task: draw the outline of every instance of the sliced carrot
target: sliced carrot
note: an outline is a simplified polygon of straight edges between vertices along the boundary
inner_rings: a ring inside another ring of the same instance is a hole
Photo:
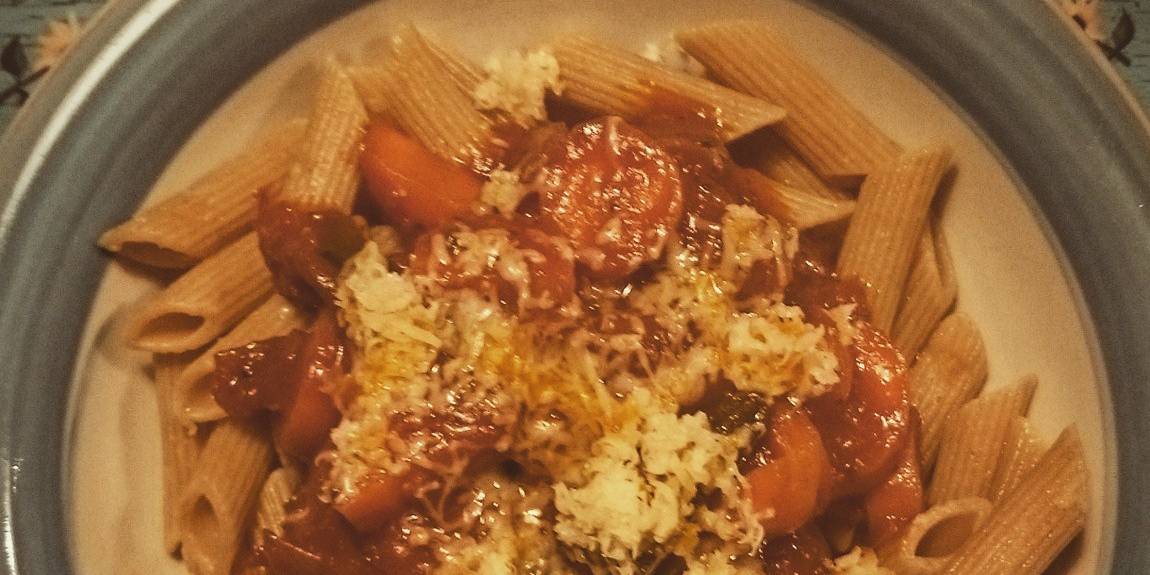
[[[921,469],[919,461],[917,434],[917,424],[912,424],[909,439],[901,454],[895,471],[881,484],[866,495],[864,501],[869,536],[874,545],[880,545],[893,537],[924,509],[924,498]]]
[[[882,482],[895,468],[909,436],[910,410],[907,388],[907,370],[905,361],[883,334],[865,322],[859,322],[860,332],[854,343],[854,371],[849,393],[844,399],[830,393],[813,399],[805,404],[822,438],[836,475],[835,498],[863,494]]]
[[[757,511],[771,511],[762,522],[768,536],[791,532],[808,522],[826,501],[821,496],[829,470],[829,461],[818,432],[804,409],[787,405],[773,414],[770,423],[767,451],[761,466],[748,473],[753,508]]]
[[[322,313],[318,317],[301,349],[300,355],[297,359],[301,373],[298,377],[296,395],[290,406],[283,410],[275,431],[276,444],[288,454],[305,461],[310,460],[327,444],[330,430],[340,422],[341,416],[331,396],[323,390],[330,378],[343,376],[342,361],[343,351],[334,314]]]
[[[370,197],[388,219],[401,224],[434,227],[444,224],[465,211],[471,203],[479,197],[482,181],[477,175],[462,166],[436,155],[408,136],[385,124],[375,124],[370,127],[364,137],[364,148],[360,158],[360,163]]]
[[[382,527],[400,515],[413,499],[414,495],[412,482],[406,477],[382,473],[377,473],[359,484],[356,491],[346,501],[336,504],[335,508],[361,533],[373,531]]]

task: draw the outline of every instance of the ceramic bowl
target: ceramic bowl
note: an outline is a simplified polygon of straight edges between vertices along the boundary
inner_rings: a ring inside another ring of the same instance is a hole
[[[142,357],[124,346],[119,327],[136,299],[156,287],[145,279],[112,263],[93,246],[98,233],[129,215],[139,204],[168,194],[241,145],[245,134],[303,109],[316,65],[327,57],[364,58],[389,29],[414,21],[478,58],[492,49],[533,44],[561,31],[580,30],[639,48],[686,24],[727,17],[767,17],[878,125],[907,146],[947,140],[955,149],[957,166],[941,221],[954,251],[960,286],[959,308],[979,321],[990,353],[991,387],[1034,372],[1041,382],[1032,417],[1048,439],[1069,423],[1078,425],[1088,450],[1091,511],[1086,533],[1058,563],[1062,573],[1150,573],[1150,484],[1150,387],[1150,223],[1150,124],[1113,72],[1066,18],[1042,3],[1007,0],[944,3],[898,0],[655,2],[605,3],[586,0],[419,2],[415,0],[366,3],[347,0],[118,0],[105,9],[73,54],[47,78],[0,143],[0,193],[5,201],[0,227],[0,495],[0,573],[14,575],[81,573],[181,573],[180,566],[162,553],[159,532],[159,445],[154,400]]]

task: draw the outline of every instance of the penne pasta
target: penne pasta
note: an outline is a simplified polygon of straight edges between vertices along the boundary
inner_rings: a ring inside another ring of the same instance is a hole
[[[272,277],[264,262],[255,232],[251,232],[194,267],[157,295],[142,308],[129,331],[131,341],[138,348],[157,353],[178,353],[200,348],[210,342],[254,309],[272,291]]]
[[[834,199],[822,196],[777,182],[755,170],[747,169],[732,170],[732,178],[740,189],[749,190],[752,194],[750,198],[753,205],[761,211],[768,213],[799,230],[803,230],[824,224],[841,221],[850,217],[855,207],[855,201],[847,198]]]
[[[1011,426],[1016,418],[1026,414],[1037,385],[1037,377],[1026,376],[1016,384],[972,400],[957,411],[947,420],[940,443],[937,461],[927,494],[928,505],[966,497],[990,498],[992,485],[1001,454],[1005,451]]]
[[[430,40],[413,27],[408,26],[392,39],[389,61],[379,68],[354,68],[351,75],[364,99],[375,113],[384,112],[403,129],[433,152],[443,157],[461,162],[484,172],[494,169],[502,153],[495,136],[496,120],[476,108],[471,91],[479,73],[461,58]]]
[[[755,168],[772,179],[788,186],[794,187],[821,198],[836,200],[844,200],[853,198],[841,189],[827,184],[810,167],[778,134],[776,129],[760,131],[731,145],[731,152],[742,164]]]
[[[942,571],[952,556],[982,525],[993,509],[993,505],[985,499],[976,496],[948,501],[934,506],[915,517],[903,533],[895,540],[877,549],[882,566],[900,575],[933,575]]]
[[[247,151],[209,171],[180,193],[151,207],[145,208],[126,222],[104,233],[99,240],[100,246],[122,258],[153,267],[182,269],[189,267],[206,258],[243,233],[254,219],[257,205],[256,193],[279,182],[285,176],[303,137],[304,127],[303,122],[290,122],[248,147]]]
[[[913,263],[907,279],[904,299],[897,315],[893,329],[893,341],[910,362],[948,311],[952,308],[957,297],[957,284],[955,280],[953,266],[942,230],[935,225],[928,227],[921,237]]]
[[[1086,472],[1082,446],[1076,428],[1070,427],[1063,432],[1055,443],[1012,492],[997,505],[984,524],[964,546],[942,572],[955,575],[978,573],[982,575],[1037,575],[1043,573],[1061,551],[1084,527],[1087,509],[1086,494]]]
[[[285,334],[305,326],[305,315],[279,294],[274,294],[187,366],[176,379],[174,388],[177,412],[185,423],[197,423],[219,420],[227,415],[212,397],[212,374],[215,368],[215,354],[221,351],[245,345],[249,343]]]
[[[1025,417],[1014,417],[1006,435],[1005,447],[1000,455],[995,474],[990,487],[990,499],[995,502],[999,502],[1017,486],[1025,475],[1032,469],[1042,457],[1044,448]]]
[[[181,539],[179,523],[179,499],[190,478],[202,445],[194,431],[186,428],[180,418],[174,398],[174,381],[184,365],[183,361],[174,357],[158,355],[153,362],[157,401],[161,429],[163,501],[163,537],[166,551],[172,555],[179,550]]]
[[[368,121],[366,111],[354,86],[344,71],[333,62],[329,62],[323,72],[300,155],[290,171],[277,197],[305,209],[317,211],[331,210],[350,214],[359,185],[358,162],[363,133]]]
[[[855,213],[851,220],[839,255],[837,270],[840,275],[857,277],[864,282],[873,323],[888,334],[893,325],[914,256],[927,222],[931,202],[950,163],[950,150],[944,147],[934,147],[904,154],[891,164],[884,164],[868,177],[861,188]]]
[[[766,126],[778,123],[786,115],[782,108],[692,75],[659,66],[640,56],[584,37],[566,37],[553,44],[552,50],[560,65],[560,76],[565,85],[560,98],[579,107],[599,113],[620,115],[626,118],[657,108],[661,97],[678,98],[704,107],[704,111],[718,115],[726,140],[733,140]]]
[[[227,418],[212,431],[198,461],[195,472],[181,500],[181,526],[183,541],[182,555],[191,570],[199,575],[228,574],[239,547],[244,541],[247,527],[272,461],[273,454],[271,445],[253,425]]]
[[[944,320],[934,332],[912,367],[909,374],[911,403],[917,408],[922,420],[922,432],[921,453],[924,469],[929,470],[933,464],[944,424],[951,414],[980,393],[987,376],[987,359],[984,345],[976,325],[966,314],[954,313]]]
[[[280,467],[269,474],[260,491],[259,500],[256,511],[255,536],[258,540],[265,531],[279,535],[283,533],[282,525],[286,514],[284,506],[292,497],[300,486],[302,480],[298,472],[290,467]]]
[[[854,185],[863,177],[893,162],[900,152],[899,146],[880,131],[789,46],[776,37],[767,25],[757,22],[720,22],[678,32],[676,38],[686,51],[705,65],[718,80],[742,92],[762,98],[787,110],[788,116],[778,127],[779,133],[824,180],[837,184]]]

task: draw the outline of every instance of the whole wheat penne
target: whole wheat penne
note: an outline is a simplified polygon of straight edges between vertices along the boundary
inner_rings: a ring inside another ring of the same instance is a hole
[[[283,524],[286,514],[284,506],[292,497],[298,489],[302,479],[297,471],[290,467],[282,467],[276,469],[269,474],[260,491],[259,500],[256,510],[255,535],[258,539],[266,531],[279,535],[283,534]]]
[[[860,191],[858,202],[839,255],[837,270],[841,275],[857,277],[864,282],[873,321],[876,326],[889,333],[893,325],[917,246],[927,222],[931,202],[950,163],[951,153],[947,147],[934,147],[907,153],[897,158],[894,163],[882,165],[866,179]]]
[[[199,437],[183,425],[174,398],[174,382],[186,362],[182,359],[172,356],[157,355],[153,362],[157,401],[161,431],[163,502],[163,536],[165,548],[171,555],[178,551],[181,541],[179,519],[181,495],[190,478],[202,445]]]
[[[367,110],[372,114],[384,116],[389,115],[389,95],[390,68],[378,65],[352,65],[346,71],[355,85]],[[465,94],[472,94],[476,88],[483,80],[483,76],[478,67],[461,55],[430,38],[423,38],[426,49],[439,60],[437,64]],[[404,32],[421,34],[417,30]]]
[[[959,551],[943,572],[955,575],[978,573],[982,575],[1036,575],[1042,573],[1084,526],[1087,512],[1086,489],[1086,472],[1082,446],[1076,429],[1072,426],[1063,432],[1055,443],[1012,492],[995,507],[983,526]]]
[[[255,232],[251,232],[191,269],[147,303],[140,311],[129,331],[132,343],[138,348],[158,353],[178,353],[200,348],[210,342],[254,309],[272,291],[272,277],[264,262]]]
[[[776,129],[760,131],[731,145],[731,151],[743,164],[757,169],[776,181],[819,197],[835,200],[849,199],[852,197],[838,187],[832,187],[819,177],[806,162],[778,133]]]
[[[186,423],[207,422],[223,418],[226,414],[213,398],[211,386],[216,354],[221,351],[245,345],[252,342],[286,334],[292,330],[304,327],[306,316],[282,296],[274,294],[189,364],[180,374],[175,382],[175,399],[179,415]]]
[[[1000,455],[993,481],[991,482],[990,497],[992,501],[999,502],[1017,486],[1025,475],[1037,464],[1045,450],[1026,417],[1015,417],[1010,424],[1004,449]]]
[[[940,443],[937,460],[927,494],[928,504],[935,504],[964,497],[977,497],[990,498],[992,484],[1002,452],[1006,449],[1011,426],[1016,418],[1026,414],[1037,385],[1037,378],[1031,375],[1004,389],[998,390],[968,402],[947,420]]]
[[[984,498],[969,497],[949,501],[933,506],[915,517],[903,533],[895,540],[877,549],[882,566],[900,575],[931,575],[941,572],[953,555],[982,525],[994,506]]]
[[[906,284],[904,300],[897,315],[893,329],[893,341],[909,362],[913,360],[934,329],[954,304],[957,297],[957,284],[949,251],[943,232],[937,225],[932,225],[922,234]]]
[[[978,394],[985,382],[988,368],[985,348],[977,327],[969,317],[961,313],[954,313],[942,321],[918,356],[909,373],[909,395],[922,420],[921,453],[924,469],[930,470],[936,455],[943,426],[952,413]]]
[[[180,193],[155,205],[144,209],[122,224],[104,233],[99,240],[99,245],[123,258],[158,268],[187,268],[204,259],[243,233],[250,225],[256,211],[256,192],[273,185],[285,176],[302,139],[305,125],[301,122],[289,122],[248,147],[245,152],[209,171]]]
[[[600,113],[631,117],[656,107],[660,97],[671,96],[701,105],[709,112],[713,112],[721,123],[726,139],[733,140],[765,126],[777,123],[786,115],[783,109],[760,99],[740,93],[696,76],[662,67],[638,55],[583,37],[572,36],[559,40],[551,46],[558,63],[564,86],[561,98],[583,108]]]
[[[494,133],[496,120],[476,108],[470,86],[478,73],[462,59],[409,26],[392,38],[389,60],[379,68],[356,69],[352,74],[366,101],[375,108],[382,108],[399,126],[433,152],[447,159],[455,160],[485,172],[495,167],[502,151]]]
[[[836,199],[819,196],[801,189],[782,184],[755,170],[749,169],[737,169],[731,171],[731,178],[736,182],[736,186],[751,193],[751,200],[755,207],[801,230],[846,219],[854,212],[855,202],[848,198]]]
[[[270,442],[253,425],[232,419],[226,419],[215,427],[202,451],[194,474],[189,483],[181,501],[181,522],[183,537],[182,556],[192,572],[203,575],[214,574],[227,575],[238,550],[245,537],[247,526],[259,497],[261,488],[269,472],[273,454]]]
[[[763,98],[786,109],[789,117],[778,126],[780,133],[823,179],[839,184],[853,185],[863,177],[893,161],[901,153],[898,145],[880,131],[789,46],[778,38],[765,23],[744,21],[714,23],[676,33],[676,38],[686,51],[705,65],[714,77],[742,92]]]
[[[355,87],[343,69],[333,62],[328,62],[323,71],[301,151],[277,197],[303,209],[319,211],[332,210],[349,214],[359,186],[359,159],[363,133],[368,121],[366,110]]]

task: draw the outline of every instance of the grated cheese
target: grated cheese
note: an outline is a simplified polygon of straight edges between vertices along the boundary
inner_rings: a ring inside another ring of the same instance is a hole
[[[841,575],[894,575],[893,571],[880,566],[878,558],[872,549],[859,546],[855,546],[850,552],[831,561],[829,567],[833,573]]]
[[[556,94],[561,93],[562,87],[559,77],[559,63],[548,49],[538,49],[526,53],[512,51],[490,56],[483,65],[488,77],[475,88],[474,97],[479,108],[485,110],[501,110],[507,112],[513,120],[525,126],[546,118],[545,93],[549,90]]]
[[[593,571],[628,575],[639,572],[635,562],[647,553],[663,554],[670,552],[691,557],[701,535],[701,525],[691,519],[705,507],[697,502],[700,486],[722,499],[727,521],[738,524],[735,530],[743,534],[739,541],[748,553],[762,538],[761,526],[742,502],[744,480],[737,468],[738,451],[749,439],[749,435],[725,436],[712,432],[704,414],[678,416],[640,389],[630,396],[639,415],[618,431],[603,436],[592,448],[592,456],[582,466],[578,481],[555,484],[556,537],[578,555],[603,559],[590,561]]]
[[[491,208],[504,217],[511,217],[527,192],[527,188],[520,183],[520,176],[518,172],[496,169],[489,174],[489,180],[481,187],[480,201],[482,205]]]
[[[763,535],[736,464],[739,451],[750,445],[751,429],[725,436],[712,431],[704,414],[678,415],[679,409],[698,400],[708,385],[723,378],[770,398],[785,396],[801,402],[837,383],[836,360],[825,329],[806,322],[801,309],[781,303],[778,293],[744,302],[735,297],[741,280],[758,261],[789,265],[794,253],[794,231],[746,206],[729,206],[724,219],[724,244],[730,248],[713,268],[683,257],[672,237],[667,267],[626,293],[627,309],[638,315],[627,333],[599,333],[580,323],[579,302],[536,322],[469,288],[449,289],[410,270],[400,274],[389,269],[387,257],[399,245],[388,228],[373,229],[372,240],[344,266],[337,293],[340,317],[354,346],[352,375],[360,391],[332,435],[330,486],[338,500],[354,496],[359,480],[376,471],[404,474],[413,464],[436,472],[443,487],[473,484],[462,464],[435,464],[421,454],[429,438],[399,439],[388,427],[395,412],[425,414],[467,397],[483,398],[517,424],[499,448],[522,465],[551,479],[542,506],[554,505],[556,516],[527,531],[493,508],[476,509],[472,526],[440,525],[427,539],[442,555],[442,573],[548,573],[540,558],[564,557],[598,574],[637,573],[639,559],[674,554],[685,559],[689,573],[758,573],[751,555]],[[506,230],[461,228],[431,237],[431,261],[468,275],[497,274],[520,292],[520,304],[530,299],[529,265],[540,253],[519,248]],[[647,329],[658,329],[666,349],[647,349],[643,340]],[[513,209],[513,201],[490,191],[489,207]],[[848,323],[850,308],[830,312]],[[518,178],[507,172],[492,179],[506,183]],[[849,325],[835,329],[842,338]],[[485,502],[501,500],[491,492]],[[525,487],[507,484],[512,493]]]
[[[784,225],[774,218],[762,215],[752,207],[741,205],[728,205],[722,218],[722,250],[720,273],[725,278],[740,285],[756,263],[763,262],[774,267],[777,278],[788,278],[798,246],[797,231],[792,227]],[[785,287],[785,281],[779,283]]]
[[[705,75],[706,70],[704,65],[685,51],[671,36],[659,41],[654,41],[646,43],[641,54],[644,58],[670,69],[701,77]]]

